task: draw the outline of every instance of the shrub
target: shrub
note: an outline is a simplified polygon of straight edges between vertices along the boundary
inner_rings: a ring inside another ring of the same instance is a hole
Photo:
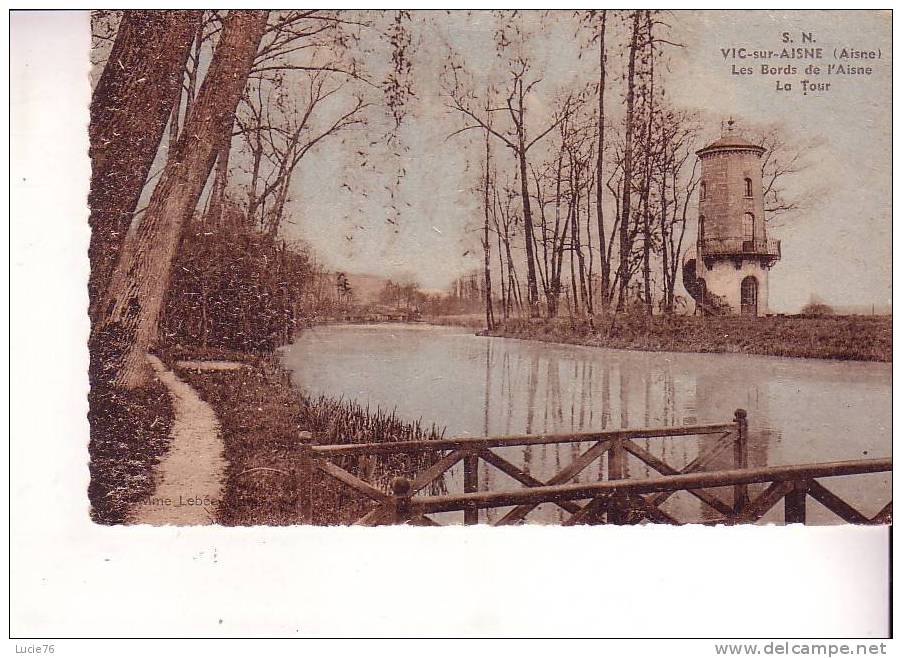
[[[835,314],[834,309],[830,306],[824,303],[818,302],[809,302],[801,311],[801,315],[808,316],[830,316]]]
[[[270,351],[287,340],[302,322],[300,309],[305,286],[312,270],[307,255],[290,249],[281,241],[248,228],[219,227],[194,222],[186,227],[174,264],[159,335],[164,342],[214,347],[257,353]]]

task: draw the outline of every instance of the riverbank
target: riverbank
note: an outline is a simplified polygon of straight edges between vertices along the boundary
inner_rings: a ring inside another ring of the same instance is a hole
[[[738,317],[657,316],[651,318],[641,316],[617,316],[614,320],[596,318],[594,325],[584,320],[555,319],[509,320],[486,335],[630,350],[710,353],[733,353],[805,358],[892,362],[892,318],[883,316],[775,317],[758,318],[751,321]]]
[[[222,499],[217,506],[216,521],[224,525],[290,525],[304,523],[299,514],[301,500],[291,474],[297,461],[298,447],[306,442],[325,444],[437,438],[442,433],[436,428],[403,421],[380,410],[364,409],[352,402],[325,397],[310,398],[293,387],[288,373],[274,356],[261,356],[229,351],[173,348],[164,351],[162,357],[181,379],[190,384],[215,411],[220,421],[226,467]],[[319,525],[348,524],[365,514],[373,505],[368,499],[320,472],[315,472],[311,490],[315,493],[312,503],[313,523]],[[420,458],[395,459],[390,465],[348,457],[337,465],[382,487],[395,475],[411,476],[433,462],[435,455]],[[180,366],[178,362],[220,360],[242,364],[240,368],[212,371]]]

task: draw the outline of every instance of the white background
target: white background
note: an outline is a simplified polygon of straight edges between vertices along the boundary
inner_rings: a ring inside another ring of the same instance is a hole
[[[797,637],[884,636],[888,631],[888,530],[883,528],[683,527],[365,529],[343,528],[113,528],[93,525],[88,517],[87,388],[87,194],[90,170],[87,154],[89,36],[86,13],[11,14],[11,135],[10,353],[11,635],[15,637],[370,636]],[[711,642],[666,647],[670,655],[715,655]],[[105,656],[112,644],[91,652]]]

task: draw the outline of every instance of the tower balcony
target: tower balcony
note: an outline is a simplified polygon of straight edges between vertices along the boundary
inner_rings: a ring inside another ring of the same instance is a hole
[[[770,264],[781,259],[781,244],[779,240],[773,239],[763,239],[747,240],[740,238],[707,238],[699,241],[698,248],[701,257],[707,260],[712,257],[745,257],[758,258]]]

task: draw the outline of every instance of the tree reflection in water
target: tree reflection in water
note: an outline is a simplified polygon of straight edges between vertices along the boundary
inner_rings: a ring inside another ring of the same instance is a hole
[[[446,426],[446,436],[568,432],[649,426],[731,422],[735,408],[747,408],[750,426],[749,463],[754,466],[890,456],[891,364],[834,362],[737,355],[633,352],[476,336],[463,329],[425,326],[335,326],[304,333],[297,342],[284,350],[283,357],[296,385],[310,392],[349,397],[365,404],[396,410],[401,415]],[[565,444],[503,449],[498,453],[544,482],[570,463],[577,452]],[[677,437],[641,441],[641,446],[679,470],[712,444],[714,438]],[[837,493],[851,501],[868,501],[868,491],[885,491],[889,475],[868,479],[874,484],[836,483]],[[481,487],[504,489],[521,486],[491,466],[480,467]],[[700,502],[685,493],[666,503],[665,510],[683,510],[686,516],[701,514]],[[557,506],[545,506],[526,517],[533,522],[558,522]],[[606,458],[582,473],[581,481],[606,477]],[[631,456],[626,463],[633,478],[656,474]],[[448,490],[462,490],[462,468],[449,473]],[[727,449],[709,469],[731,467],[732,451]],[[498,518],[505,510],[488,513],[490,519]],[[721,496],[730,502],[729,490]]]

